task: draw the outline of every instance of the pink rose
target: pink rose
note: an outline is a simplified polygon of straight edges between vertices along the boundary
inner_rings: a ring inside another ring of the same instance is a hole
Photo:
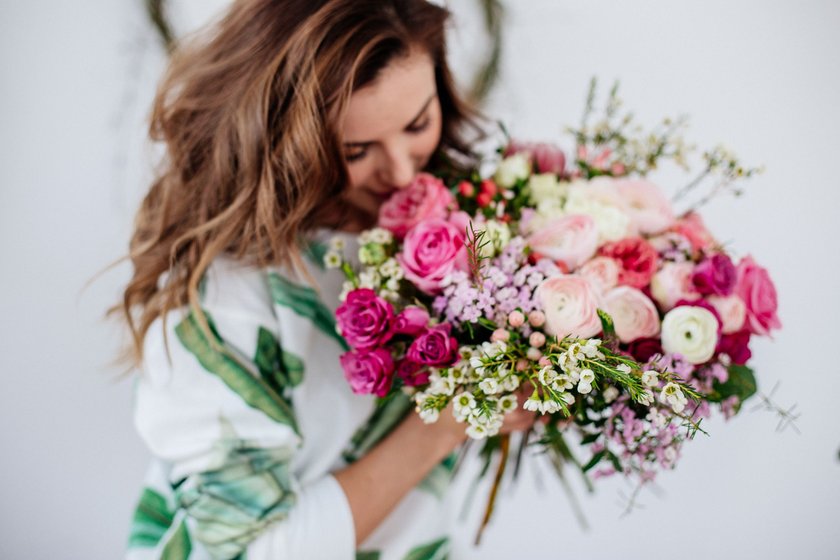
[[[404,270],[405,278],[412,282],[423,292],[433,294],[439,292],[442,282],[447,275],[456,270],[467,270],[467,254],[465,244],[466,231],[453,224],[438,218],[422,222],[409,231],[405,238],[403,248],[396,258]]]
[[[338,308],[336,312],[337,323],[342,335],[350,346],[358,350],[369,349],[382,345],[392,337],[391,323],[394,316],[392,307],[390,303],[378,297],[372,289],[354,289],[349,292],[345,301]]]
[[[667,262],[662,267],[653,277],[651,281],[651,294],[663,312],[669,311],[681,300],[693,300],[698,299],[702,296],[696,290],[692,281],[694,266],[691,262],[683,262],[677,263]]]
[[[407,352],[407,358],[413,362],[424,365],[439,367],[451,366],[457,359],[458,344],[456,339],[451,336],[451,324],[443,323],[427,329],[423,334],[413,341]]]
[[[702,294],[707,295],[711,294],[721,296],[726,296],[731,294],[734,288],[737,277],[735,266],[727,255],[720,253],[716,253],[706,258],[695,267],[692,277],[692,281],[697,291]]]
[[[542,282],[535,292],[536,299],[545,314],[546,319],[544,330],[549,334],[559,337],[564,337],[570,335],[583,338],[590,338],[602,330],[600,320],[597,314],[597,304],[595,292],[585,278],[573,275],[560,275],[548,279]]]
[[[639,237],[630,237],[606,244],[598,251],[600,255],[614,258],[620,262],[622,270],[619,275],[619,283],[640,289],[648,285],[657,268],[659,258],[655,249],[645,240]]]
[[[574,271],[595,254],[598,244],[598,232],[595,222],[590,216],[578,214],[571,214],[557,219],[538,230],[528,237],[527,242],[531,249],[539,255],[564,264],[567,271]]]
[[[707,300],[717,312],[721,319],[723,334],[732,334],[742,329],[746,319],[746,306],[742,300],[736,295],[728,296],[709,296]]]
[[[395,193],[381,206],[379,214],[379,226],[392,231],[397,238],[403,238],[409,230],[424,220],[445,218],[449,210],[455,206],[455,200],[453,196],[440,179],[426,173],[419,173],[409,186]]]
[[[746,324],[751,333],[761,335],[769,335],[771,330],[781,328],[781,322],[777,315],[777,295],[775,287],[766,269],[756,264],[750,255],[740,261],[737,267],[737,279],[735,292],[746,304],[747,315]]]
[[[700,215],[694,212],[691,212],[679,218],[672,227],[671,230],[676,232],[688,239],[695,251],[704,251],[712,248],[715,243],[714,239],[707,229]]]
[[[563,151],[558,147],[552,144],[546,143],[532,143],[512,141],[505,151],[505,157],[519,153],[525,153],[527,154],[539,173],[551,173],[562,176],[565,170],[566,157]]]
[[[606,293],[603,302],[603,308],[613,319],[617,336],[622,343],[629,343],[641,338],[653,337],[659,334],[660,328],[660,321],[658,312],[653,302],[639,290],[628,286],[619,286]]]
[[[394,334],[403,334],[411,336],[417,335],[424,331],[430,319],[428,312],[424,308],[413,306],[409,306],[397,315],[393,323],[393,328]]]
[[[345,377],[349,383],[353,392],[357,394],[374,394],[380,397],[385,397],[390,389],[394,370],[393,359],[387,350],[380,348],[372,351],[347,352],[341,355],[340,361]]]
[[[624,203],[623,207],[630,220],[630,226],[637,234],[648,235],[657,234],[666,230],[674,224],[674,214],[670,202],[656,185],[648,181],[640,179],[619,179],[615,181],[616,188]]]
[[[621,266],[615,259],[608,257],[595,257],[584,264],[576,273],[588,280],[598,293],[605,293],[618,285],[618,280],[621,270]]]

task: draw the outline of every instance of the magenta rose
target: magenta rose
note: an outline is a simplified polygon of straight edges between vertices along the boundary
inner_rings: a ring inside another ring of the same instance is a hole
[[[337,323],[342,335],[350,346],[358,350],[369,349],[382,345],[392,337],[392,321],[394,317],[393,309],[390,303],[377,296],[372,289],[360,288],[349,292],[346,299],[338,308],[336,312]]]
[[[426,173],[419,173],[409,186],[395,193],[381,206],[379,214],[379,226],[389,230],[398,238],[403,238],[411,228],[425,220],[445,218],[449,210],[455,206],[455,199],[440,179]]]
[[[526,153],[539,172],[540,173],[552,173],[562,176],[565,170],[566,158],[565,153],[558,147],[552,144],[546,143],[525,143],[512,141],[505,151],[505,157],[519,153]]]
[[[394,363],[390,354],[387,350],[381,348],[371,351],[350,351],[341,355],[340,361],[345,377],[349,383],[353,392],[357,394],[374,394],[380,397],[386,396],[390,389],[394,370]]]
[[[407,360],[423,365],[438,367],[445,367],[453,364],[457,358],[458,343],[455,338],[451,336],[451,325],[446,322],[427,329],[424,333],[414,340],[407,352]]]
[[[660,355],[664,354],[661,343],[661,340],[657,337],[655,337],[638,339],[629,344],[628,351],[639,363],[647,363],[653,356],[658,354]]]
[[[743,330],[736,333],[728,335],[723,335],[720,339],[716,351],[720,354],[727,354],[734,364],[743,365],[751,358],[751,353],[749,346],[751,333],[747,330]]]
[[[415,336],[424,331],[427,326],[430,319],[428,312],[424,308],[413,306],[405,307],[402,312],[397,315],[393,323],[393,330],[394,334],[403,334],[411,336]]]
[[[622,270],[619,275],[619,284],[627,285],[639,289],[643,288],[648,285],[657,269],[658,261],[658,254],[651,244],[641,237],[628,237],[617,241],[606,244],[599,249],[599,255],[613,258],[620,262]]]
[[[703,260],[696,266],[692,275],[692,282],[696,290],[703,295],[711,295],[726,296],[732,294],[737,278],[737,274],[736,269],[730,258],[726,255],[721,253],[717,253]]]
[[[406,235],[402,251],[396,257],[404,270],[405,278],[412,282],[422,291],[429,294],[435,294],[440,291],[442,282],[447,275],[456,270],[467,270],[467,254],[465,244],[466,231],[451,223],[440,219],[435,219],[421,222]]]
[[[755,263],[751,256],[747,256],[740,261],[737,267],[737,278],[735,292],[746,304],[747,312],[746,324],[752,334],[769,335],[771,330],[781,328],[781,322],[777,315],[777,295],[775,287],[766,269]]]
[[[396,364],[396,375],[401,378],[406,386],[412,387],[424,385],[429,382],[429,371],[427,367],[412,361],[405,357]]]

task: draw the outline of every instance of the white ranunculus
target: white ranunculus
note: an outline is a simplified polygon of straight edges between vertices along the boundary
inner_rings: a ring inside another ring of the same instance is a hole
[[[622,203],[617,194],[613,194],[608,184],[600,185],[601,189],[593,189],[586,183],[574,182],[568,188],[566,201],[563,208],[565,214],[583,214],[591,216],[595,222],[598,229],[601,242],[615,241],[627,236],[629,232],[630,218],[623,209]]]
[[[663,320],[661,334],[663,349],[669,353],[677,353],[681,355],[689,362],[693,364],[700,364],[706,362],[713,356],[718,340],[718,322],[713,313],[703,307],[691,306],[681,306],[673,309],[666,314]]]
[[[528,188],[531,202],[537,206],[544,201],[558,201],[562,198],[564,191],[556,175],[552,173],[533,174],[529,179]]]
[[[505,158],[499,165],[494,177],[496,184],[504,188],[510,188],[520,179],[524,179],[528,177],[531,171],[530,162],[526,154],[520,153]]]

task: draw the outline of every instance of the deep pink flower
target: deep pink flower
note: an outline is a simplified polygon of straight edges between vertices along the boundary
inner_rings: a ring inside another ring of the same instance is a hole
[[[458,343],[456,339],[451,336],[451,324],[443,323],[429,328],[412,343],[407,352],[407,359],[419,364],[437,367],[445,367],[453,364],[457,358]]]
[[[438,219],[423,221],[406,234],[402,252],[397,255],[397,259],[404,269],[405,277],[425,293],[434,294],[440,291],[442,282],[447,275],[456,270],[467,270],[467,254],[465,244],[466,230],[450,222]]]
[[[380,397],[385,397],[390,389],[394,370],[394,363],[389,351],[379,348],[372,351],[350,351],[341,355],[340,361],[345,377],[349,383],[353,392],[357,394],[374,394]]]
[[[393,309],[390,303],[377,296],[372,289],[360,288],[349,292],[345,301],[338,308],[336,312],[337,323],[342,334],[350,346],[358,350],[369,349],[382,345],[392,337],[392,321],[394,317]]]
[[[660,339],[656,336],[651,338],[643,338],[635,340],[629,346],[628,351],[639,363],[647,363],[655,354],[664,355]]]
[[[614,258],[621,263],[622,269],[619,275],[619,284],[628,285],[635,288],[641,289],[648,285],[657,269],[658,261],[658,254],[652,245],[641,237],[628,237],[617,241],[605,244],[599,251],[600,255]]]
[[[395,193],[381,206],[379,214],[379,226],[392,231],[397,238],[403,238],[411,228],[425,220],[432,219],[443,219],[455,205],[454,197],[440,179],[426,173],[419,173],[409,186]]]
[[[747,256],[740,261],[737,267],[737,278],[735,293],[746,303],[747,313],[747,326],[752,333],[760,335],[769,335],[771,330],[781,328],[781,322],[777,315],[777,295],[775,287],[766,269],[755,263],[751,256]]]
[[[411,336],[415,336],[424,331],[428,324],[430,318],[428,313],[425,309],[415,306],[409,306],[397,315],[393,323],[393,328],[394,334],[403,334]]]
[[[696,290],[703,295],[712,295],[725,296],[729,295],[733,292],[737,278],[737,274],[735,266],[727,255],[721,253],[717,253],[705,259],[696,266],[692,275],[692,282]]]
[[[429,381],[429,371],[427,367],[421,364],[412,361],[405,357],[396,364],[396,375],[402,379],[405,385],[413,387],[427,384]]]
[[[728,335],[723,335],[720,339],[716,351],[720,354],[727,354],[735,364],[742,365],[746,363],[751,357],[751,352],[749,345],[751,334],[748,330],[743,330],[736,333]]]

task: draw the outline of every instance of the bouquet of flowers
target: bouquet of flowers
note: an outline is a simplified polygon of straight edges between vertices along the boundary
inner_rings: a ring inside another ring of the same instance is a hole
[[[574,161],[553,145],[510,142],[499,151],[490,174],[477,171],[448,181],[425,173],[382,205],[378,227],[360,234],[357,259],[348,260],[339,241],[324,256],[327,266],[342,269],[347,277],[336,319],[339,330],[351,348],[340,360],[352,390],[384,398],[399,393],[410,396],[417,413],[427,422],[434,422],[449,405],[471,439],[485,440],[486,449],[508,451],[507,437],[497,435],[505,414],[521,406],[547,417],[534,427],[539,439],[534,443],[560,464],[570,461],[597,477],[620,473],[645,483],[661,468],[674,468],[683,443],[692,437],[715,407],[729,418],[757,388],[748,363],[751,336],[766,336],[779,327],[775,288],[767,272],[749,256],[735,260],[706,228],[696,208],[738,180],[759,170],[742,167],[730,153],[720,148],[704,153],[705,170],[674,196],[677,202],[711,180],[711,192],[680,214],[661,189],[645,177],[665,158],[684,166],[687,148],[677,134],[683,122],[665,120],[660,131],[634,134],[632,116],[620,114],[616,87],[611,90],[604,119],[589,127],[594,97],[594,80],[581,129],[570,129],[576,141]],[[587,460],[577,460],[567,440],[572,435],[590,453]]]

